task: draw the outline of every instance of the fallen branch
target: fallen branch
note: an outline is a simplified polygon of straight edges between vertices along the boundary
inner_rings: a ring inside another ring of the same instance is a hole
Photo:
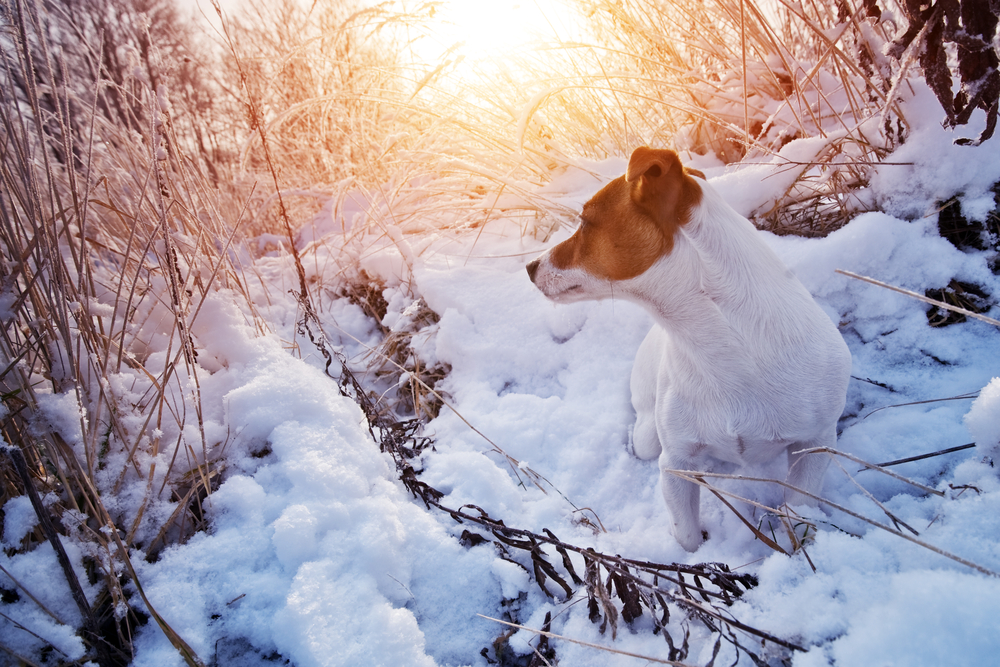
[[[662,633],[671,649],[671,659],[686,657],[686,641],[679,651],[668,633],[669,603],[705,624],[711,631],[733,644],[738,652],[747,650],[736,641],[733,631],[737,630],[791,650],[804,651],[802,647],[738,621],[723,610],[747,590],[757,585],[757,579],[750,573],[732,573],[724,563],[708,563],[695,565],[650,563],[602,553],[561,541],[548,529],[542,534],[505,525],[502,520],[492,518],[481,508],[469,504],[456,509],[440,503],[445,494],[422,481],[411,463],[433,441],[416,435],[421,425],[417,420],[400,420],[379,409],[341,358],[341,391],[355,400],[367,415],[372,436],[394,460],[399,478],[407,489],[427,506],[446,513],[459,523],[473,523],[489,531],[502,558],[512,549],[527,555],[531,565],[518,564],[532,574],[537,585],[549,597],[556,598],[546,585],[547,580],[555,583],[569,600],[575,587],[584,586],[588,596],[591,621],[602,622],[601,633],[610,625],[612,638],[616,637],[619,617],[628,624],[640,616],[644,607],[651,613],[655,633]],[[583,559],[586,576],[580,577],[570,556],[571,552]],[[558,570],[543,547],[554,549],[565,572]],[[473,545],[490,540],[480,535],[469,534],[466,538]]]

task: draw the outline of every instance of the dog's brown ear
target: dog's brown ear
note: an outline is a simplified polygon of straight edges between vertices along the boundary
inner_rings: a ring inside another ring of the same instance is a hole
[[[700,199],[700,188],[686,173],[676,152],[666,149],[652,149],[644,146],[635,149],[630,159],[626,174],[626,180],[630,185],[630,193],[632,200],[661,224],[677,225],[686,223],[688,210]]]

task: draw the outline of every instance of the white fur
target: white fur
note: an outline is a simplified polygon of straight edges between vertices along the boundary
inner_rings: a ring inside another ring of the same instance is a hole
[[[813,493],[819,492],[828,459],[825,455],[796,456],[798,450],[836,444],[836,424],[843,410],[851,365],[850,353],[839,332],[803,286],[768,247],[752,224],[733,210],[711,186],[698,179],[703,194],[688,223],[675,234],[673,250],[636,278],[615,282],[594,277],[578,267],[560,272],[544,254],[532,278],[543,293],[559,302],[615,297],[635,301],[650,311],[657,321],[638,351],[631,379],[632,402],[637,414],[633,438],[634,453],[645,460],[659,456],[662,493],[672,516],[674,536],[686,550],[693,551],[704,541],[699,518],[699,487],[664,471],[672,469],[705,470],[711,458],[743,466],[761,464],[789,452],[788,484]]]

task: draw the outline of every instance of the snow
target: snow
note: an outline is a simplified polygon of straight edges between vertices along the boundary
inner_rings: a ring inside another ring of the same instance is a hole
[[[982,456],[992,458],[1000,456],[1000,378],[994,377],[986,387],[985,386],[973,403],[969,412],[965,415],[964,420],[975,443],[978,451]]]
[[[16,548],[27,534],[34,529],[38,522],[37,516],[27,494],[9,499],[3,506],[4,524],[2,543],[4,547],[10,549]]]
[[[441,656],[458,659],[445,637],[457,614],[467,618],[497,596],[498,585],[471,586],[491,564],[477,552],[466,552],[431,515],[410,501],[394,479],[390,465],[369,439],[359,406],[339,393],[322,371],[292,357],[275,337],[255,338],[224,294],[205,305],[203,322],[214,322],[202,339],[207,351],[229,370],[217,372],[211,379],[224,406],[226,423],[241,426],[233,446],[235,451],[251,453],[266,444],[271,452],[255,467],[250,456],[235,462],[254,473],[232,474],[211,498],[211,532],[198,534],[184,546],[167,549],[156,563],[138,567],[143,586],[156,609],[199,655],[211,656],[219,637],[247,637],[266,654],[275,649],[298,665],[356,665],[377,646],[379,651],[367,664],[435,664],[422,654],[426,634],[440,638]],[[179,657],[158,631],[139,634],[135,666],[180,664]],[[439,595],[432,572],[446,561],[451,581],[469,588],[465,603],[422,609]],[[488,631],[468,629],[466,639],[489,643]],[[411,602],[421,609],[425,627],[419,627],[413,612],[405,607]]]
[[[733,513],[704,493],[702,515],[710,538],[694,555],[670,538],[655,462],[641,462],[628,452],[632,419],[627,385],[633,357],[652,320],[635,305],[617,301],[554,305],[534,289],[522,267],[546,246],[523,233],[518,221],[498,218],[471,234],[413,237],[397,226],[369,245],[360,265],[386,282],[386,328],[407,327],[421,298],[441,319],[412,340],[423,365],[451,368],[436,388],[448,403],[423,431],[435,441],[419,458],[419,479],[444,493],[441,503],[454,509],[469,503],[510,525],[540,533],[546,527],[566,542],[655,562],[719,562],[757,575],[760,583],[730,609],[735,618],[806,647],[805,653],[768,648],[760,655],[797,666],[991,664],[1000,648],[991,620],[1000,614],[1000,578],[984,571],[1000,572],[1000,482],[993,464],[1000,438],[1000,331],[980,321],[930,328],[923,303],[833,272],[842,268],[919,292],[959,279],[1000,291],[984,252],[962,252],[938,235],[935,202],[958,195],[968,216],[985,216],[984,198],[1000,176],[997,139],[976,148],[955,146],[934,115],[892,157],[871,185],[883,211],[862,214],[824,239],[764,236],[838,325],[852,351],[855,366],[838,448],[870,462],[884,462],[975,441],[978,448],[892,467],[895,472],[941,492],[938,496],[840,458],[846,472],[940,554],[829,507],[809,510],[819,529],[804,551],[782,556],[757,541]],[[665,657],[667,645],[640,620],[613,640],[588,619],[585,593],[568,601],[545,597],[523,567],[503,558],[492,545],[464,546],[458,538],[467,527],[407,494],[390,459],[372,439],[362,411],[323,372],[323,359],[295,330],[298,306],[287,291],[298,282],[287,254],[259,258],[254,270],[269,287],[250,296],[272,333],[260,336],[242,298],[222,290],[204,303],[195,323],[206,441],[225,450],[223,482],[207,501],[208,529],[146,561],[138,549],[132,559],[150,603],[203,660],[263,665],[274,651],[295,665],[486,665],[481,653],[506,629],[479,616],[501,617],[513,609],[523,625],[538,629],[551,611],[553,633],[640,654]],[[63,584],[45,574],[58,569],[48,544],[22,554],[12,549],[35,524],[23,497],[5,503],[2,565],[70,623],[79,623]],[[701,162],[712,182],[746,213],[779,196],[787,184],[779,157],[805,160],[822,146],[792,141],[775,161],[732,172],[708,159]],[[330,205],[301,237],[311,277],[355,251],[322,240],[362,226],[368,205],[352,198]],[[323,292],[320,319],[333,344],[359,369],[380,339],[373,322],[348,300]],[[545,197],[577,208],[625,163],[614,159],[569,170],[542,189]],[[893,522],[834,464],[823,494],[832,502],[889,527]],[[75,660],[84,648],[72,632],[23,599],[14,603],[21,622]],[[135,635],[135,666],[171,667],[184,661],[152,621]],[[73,392],[42,399],[46,418],[71,444],[80,441],[80,412]],[[638,665],[634,659],[552,639],[561,665]],[[691,664],[706,664],[714,654],[710,634],[691,620]],[[777,490],[743,480],[718,485],[768,503],[781,502]],[[29,653],[34,639],[5,625],[6,645]],[[521,630],[508,639],[512,650],[527,654],[538,639]],[[139,506],[147,482],[138,479],[120,502]],[[81,543],[65,541],[84,582]],[[732,664],[732,647],[724,642],[718,664]],[[149,508],[162,522],[175,505]],[[174,451],[163,444],[161,474]],[[184,433],[196,452],[202,436]]]

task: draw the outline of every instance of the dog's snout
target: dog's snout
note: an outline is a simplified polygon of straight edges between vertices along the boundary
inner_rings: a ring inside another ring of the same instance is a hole
[[[536,274],[540,264],[540,259],[536,259],[531,262],[527,264],[526,269],[530,279],[534,284]]]

